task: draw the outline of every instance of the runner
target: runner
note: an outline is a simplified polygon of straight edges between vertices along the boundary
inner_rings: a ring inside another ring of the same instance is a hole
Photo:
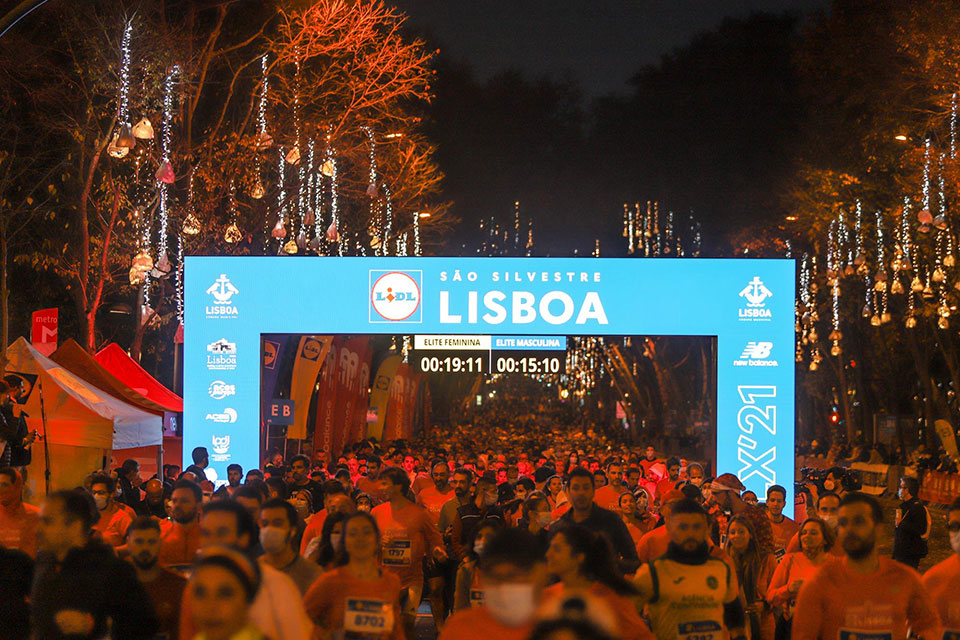
[[[470,549],[457,571],[455,585],[454,610],[457,611],[472,606],[480,606],[483,602],[483,590],[480,584],[478,565],[479,558],[486,545],[498,531],[504,528],[503,524],[496,520],[488,520],[481,523],[477,529]]]
[[[659,640],[720,640],[728,635],[733,640],[746,639],[744,609],[739,597],[739,587],[736,576],[725,562],[710,555],[707,539],[708,529],[707,514],[695,500],[684,498],[672,504],[667,525],[670,541],[666,554],[641,567],[633,581],[639,592],[637,602],[648,607],[653,632]]]
[[[387,638],[401,640],[403,636],[399,595],[402,586],[397,575],[378,566],[378,557],[381,546],[380,532],[375,519],[369,514],[361,512],[349,516],[344,524],[343,555],[340,566],[320,577],[304,596],[304,604],[310,618],[318,625],[323,637],[332,637],[339,633],[344,638]]]
[[[797,595],[804,582],[809,580],[824,563],[829,559],[828,552],[835,544],[835,538],[832,530],[821,518],[813,517],[806,520],[800,528],[799,537],[802,551],[786,554],[779,563],[768,588],[767,599],[775,608],[776,622],[775,636],[777,640],[790,640],[790,626],[793,616]]]
[[[245,640],[266,640],[265,636],[249,621],[250,609],[260,587],[260,575],[256,563],[238,551],[225,547],[210,547],[198,563],[192,575],[188,588],[190,599],[194,606],[193,623],[200,633],[197,638],[241,638]]]
[[[867,494],[852,492],[843,497],[839,510],[838,524],[839,540],[846,557],[825,563],[800,589],[792,627],[792,640],[852,640],[856,638],[873,638],[891,640],[904,640],[910,632],[923,640],[936,640],[939,620],[931,599],[915,571],[878,554],[876,535],[883,518],[882,508],[877,500]]]
[[[793,520],[782,514],[786,504],[786,489],[779,485],[772,485],[767,489],[766,500],[767,513],[772,529],[776,556],[778,561],[786,554],[786,547],[791,539],[799,530],[799,525]]]
[[[629,598],[636,596],[636,590],[618,571],[608,543],[604,538],[579,525],[572,525],[559,530],[552,535],[550,545],[546,553],[547,571],[560,581],[544,590],[545,601],[582,594],[588,594],[604,602],[615,616],[617,637],[627,640],[652,640],[653,636],[638,615]]]
[[[421,490],[417,497],[417,504],[426,510],[434,526],[438,526],[441,511],[444,505],[454,497],[454,488],[449,484],[450,470],[445,460],[437,459],[431,463],[431,477],[434,483]],[[441,628],[447,607],[444,602],[445,575],[450,572],[445,562],[440,562],[428,558],[425,563],[424,571],[428,582],[432,615],[437,629]]]
[[[775,555],[761,551],[752,522],[747,516],[742,514],[733,517],[728,524],[725,549],[735,565],[741,594],[750,625],[750,637],[755,640],[774,640],[775,624],[772,610],[765,598],[777,562]]]
[[[835,538],[837,537],[838,525],[838,515],[840,503],[840,497],[833,493],[823,493],[818,497],[817,504],[817,517],[826,523],[833,533]],[[799,533],[793,536],[787,546],[786,553],[794,553],[800,551]],[[835,544],[827,551],[832,555],[840,558],[844,557],[844,552],[840,544]]]
[[[942,640],[960,640],[960,497],[949,506],[947,517],[947,529],[951,548],[954,552],[950,557],[931,568],[923,576],[922,582],[929,592],[938,611],[943,631]]]
[[[377,523],[381,536],[382,563],[385,569],[398,576],[402,592],[400,600],[403,606],[404,624],[408,638],[412,638],[416,612],[423,590],[423,560],[431,555],[436,559],[446,559],[447,555],[442,545],[441,535],[425,510],[415,504],[406,497],[410,490],[408,473],[401,469],[389,468],[381,473],[382,488],[389,498],[387,502],[375,507],[371,513]]]
[[[484,592],[484,603],[480,606],[466,608],[456,613],[448,619],[438,640],[526,640],[532,630],[534,617],[546,579],[546,569],[535,538],[527,532],[519,529],[504,529],[496,534],[484,545],[479,564],[481,573],[480,585]]]

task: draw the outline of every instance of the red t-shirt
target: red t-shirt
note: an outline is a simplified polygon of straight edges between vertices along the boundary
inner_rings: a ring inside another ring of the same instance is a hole
[[[434,483],[421,490],[417,497],[417,504],[425,509],[430,516],[434,526],[438,525],[441,510],[444,504],[454,497],[454,490],[452,486],[448,486],[447,490],[443,492],[438,491]]]
[[[929,593],[938,612],[944,640],[954,640],[960,637],[960,555],[954,553],[950,557],[931,568],[923,575],[922,582]]]
[[[517,627],[509,627],[502,624],[493,617],[485,606],[476,606],[463,609],[455,613],[446,621],[437,640],[526,640],[533,628],[532,623]]]
[[[32,557],[36,557],[37,547],[36,535],[40,512],[39,508],[27,503],[20,503],[8,508],[0,506],[0,545],[10,549],[18,549]]]
[[[375,506],[371,512],[376,521],[381,535],[381,563],[385,569],[396,574],[400,579],[402,589],[423,582],[422,560],[435,548],[442,545],[441,535],[424,508],[404,500],[403,506],[395,509],[390,502]]]
[[[160,524],[161,528],[161,545],[159,555],[159,565],[165,566],[192,565],[200,543],[200,529],[198,519],[189,525],[182,525],[170,520],[162,520]]]
[[[322,534],[322,530],[327,514],[326,509],[322,509],[313,515],[310,519],[305,528],[301,539],[300,554],[305,555],[309,542],[318,537]]]
[[[789,588],[795,581],[800,580],[805,582],[810,580],[822,564],[816,565],[802,552],[788,553],[782,558],[769,584],[766,596],[767,601],[773,606],[785,609],[787,619],[792,618],[796,595],[790,592]]]
[[[329,632],[348,631],[361,634],[365,637],[390,638],[394,640],[400,640],[404,637],[399,595],[401,588],[398,576],[383,570],[379,578],[371,581],[361,580],[354,576],[345,565],[322,575],[305,594],[303,601],[307,613],[312,620]]]
[[[939,623],[932,599],[915,571],[886,557],[879,557],[879,569],[869,574],[862,574],[847,568],[848,559],[828,561],[801,587],[793,621],[792,640],[906,640],[909,629],[925,638],[934,638]]]
[[[594,503],[603,508],[619,513],[619,499],[624,491],[619,491],[608,485],[606,485],[595,490]]]
[[[779,561],[785,554],[787,545],[793,536],[799,532],[800,525],[788,517],[783,516],[781,521],[778,523],[769,518],[773,535],[775,554]]]
[[[632,601],[625,597],[618,594],[610,588],[600,583],[593,583],[588,590],[589,594],[599,599],[608,606],[616,621],[617,633],[616,637],[626,640],[655,640],[654,636],[638,614]],[[566,589],[562,582],[543,589],[544,601],[548,605],[554,599],[576,593]]]

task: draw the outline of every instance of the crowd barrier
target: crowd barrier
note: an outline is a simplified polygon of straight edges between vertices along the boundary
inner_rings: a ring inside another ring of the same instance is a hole
[[[933,471],[923,472],[919,498],[924,501],[941,505],[950,505],[960,494],[960,474],[954,473],[945,473]]]
[[[889,490],[895,495],[898,488],[901,468],[883,464],[871,464],[859,462],[855,462],[850,465],[851,469],[857,471],[862,483],[861,491],[872,495],[879,496]]]

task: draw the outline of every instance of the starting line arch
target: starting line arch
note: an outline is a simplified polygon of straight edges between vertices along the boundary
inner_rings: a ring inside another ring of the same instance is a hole
[[[187,466],[192,448],[204,445],[211,453],[211,466],[219,478],[226,478],[226,465],[238,462],[245,470],[259,465],[261,334],[481,334],[591,336],[615,335],[710,336],[717,337],[717,467],[720,472],[733,472],[759,496],[773,483],[786,486],[788,511],[793,503],[794,459],[794,323],[795,265],[793,260],[730,259],[446,258],[187,257],[185,263],[184,426],[183,449]],[[212,390],[216,381],[235,386],[236,394],[224,399]]]

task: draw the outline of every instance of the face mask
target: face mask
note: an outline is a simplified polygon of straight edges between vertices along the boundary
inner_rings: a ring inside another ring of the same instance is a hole
[[[266,553],[271,554],[278,554],[284,550],[288,543],[288,531],[277,527],[263,527],[260,531],[259,538],[261,545]]]
[[[481,555],[484,547],[484,542],[480,538],[474,542],[473,549],[478,556]]]
[[[484,494],[484,505],[488,507],[495,505],[497,503],[499,495],[495,492],[489,492]]]
[[[825,480],[823,484],[824,489],[829,492],[831,492],[835,490],[835,484],[833,481],[829,480]]]
[[[494,618],[502,624],[509,627],[519,627],[530,621],[535,611],[536,606],[534,588],[533,584],[517,583],[508,583],[486,587],[484,593],[485,599],[484,604]]]
[[[906,501],[907,497],[907,493],[905,489],[902,488],[898,490],[898,496],[902,501]]]
[[[106,496],[94,496],[95,503],[98,510],[103,510],[107,507],[108,497]]]
[[[960,554],[960,530],[955,532],[951,532],[949,535],[950,544],[952,548],[956,553]]]
[[[550,525],[552,521],[552,514],[549,512],[539,512],[537,516],[540,527],[546,527]]]
[[[822,518],[833,531],[836,531],[838,527],[838,516],[834,515]]]
[[[342,533],[330,533],[330,544],[333,549],[338,549],[340,545],[342,537]]]
[[[703,482],[703,478],[701,477],[697,477],[699,478],[691,478],[690,483],[697,487],[701,487]]]

